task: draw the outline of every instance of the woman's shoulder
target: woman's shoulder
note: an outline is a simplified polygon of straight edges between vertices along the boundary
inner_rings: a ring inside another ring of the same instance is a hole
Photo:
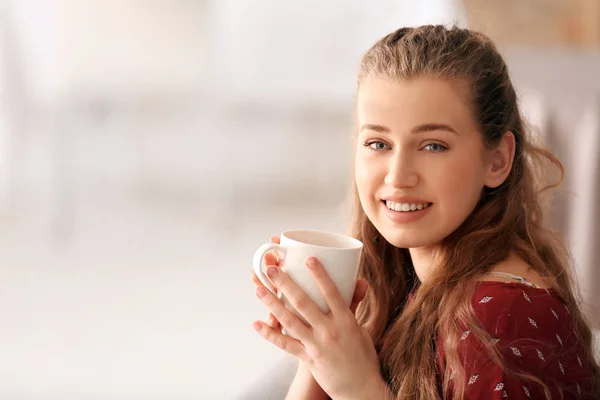
[[[490,314],[495,315],[506,312],[517,315],[526,314],[536,314],[548,312],[551,317],[558,318],[554,315],[569,315],[570,313],[562,299],[553,289],[532,287],[521,283],[490,281],[480,281],[477,285],[476,289],[472,298],[472,304],[476,313],[484,315]]]
[[[472,305],[476,315],[482,326],[492,334],[505,336],[515,339],[522,337],[531,337],[554,342],[561,344],[563,337],[572,336],[573,328],[571,314],[568,308],[557,293],[551,289],[530,287],[524,284],[493,281],[480,281],[472,298]]]
[[[490,280],[488,281],[481,281],[477,282],[476,290],[472,299],[474,306],[481,304],[488,304],[495,298],[502,300],[491,303],[497,306],[508,306],[529,305],[533,306],[551,303],[563,303],[559,295],[552,288],[533,287],[523,283]]]

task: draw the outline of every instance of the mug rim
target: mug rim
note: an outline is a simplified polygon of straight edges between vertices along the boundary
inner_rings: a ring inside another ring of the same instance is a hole
[[[285,237],[287,240],[309,246],[326,249],[347,250],[354,250],[363,248],[364,244],[359,240],[351,236],[335,232],[322,230],[312,229],[291,229],[282,232],[280,237]],[[291,238],[288,234],[292,233],[310,233],[323,234],[335,237],[347,241],[349,245],[348,247],[339,247],[325,246],[308,243]]]

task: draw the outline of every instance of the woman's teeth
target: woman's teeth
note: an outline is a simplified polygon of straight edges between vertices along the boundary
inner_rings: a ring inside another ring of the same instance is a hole
[[[408,212],[417,210],[421,210],[431,205],[431,203],[416,204],[412,203],[396,203],[392,201],[388,200],[387,199],[386,204],[386,205],[389,209],[400,212]]]

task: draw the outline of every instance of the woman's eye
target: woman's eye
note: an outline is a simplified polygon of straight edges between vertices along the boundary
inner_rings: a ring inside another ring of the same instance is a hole
[[[380,141],[371,141],[364,144],[364,145],[370,149],[375,151],[384,150],[390,147],[384,143]]]
[[[431,143],[424,146],[423,149],[430,152],[440,152],[444,151],[448,149],[447,147],[438,143]]]

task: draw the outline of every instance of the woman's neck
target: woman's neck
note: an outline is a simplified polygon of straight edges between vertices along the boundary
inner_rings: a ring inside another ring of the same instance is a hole
[[[417,276],[420,282],[423,283],[428,277],[435,266],[436,263],[435,258],[435,248],[431,246],[426,246],[428,247],[410,248],[409,251],[414,269]]]
[[[506,259],[493,266],[490,271],[495,271],[509,273],[526,278],[541,287],[552,287],[538,273],[532,270],[530,266],[520,257],[515,252],[511,251]],[[412,262],[416,275],[421,283],[425,282],[440,261],[436,261],[436,248],[432,246],[427,247],[413,248],[409,249]],[[492,278],[488,275],[482,275],[477,279],[482,280],[501,280],[504,278]]]

